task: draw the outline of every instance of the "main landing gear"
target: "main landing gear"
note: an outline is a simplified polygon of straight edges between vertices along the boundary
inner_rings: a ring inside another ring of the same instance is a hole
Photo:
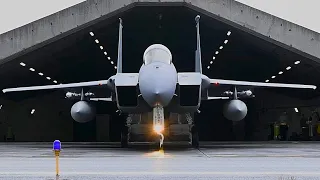
[[[190,114],[191,113],[187,113],[186,115],[186,119],[188,123],[189,127],[190,135],[190,139],[192,147],[197,148],[199,148],[199,139],[198,130]]]
[[[129,114],[126,119],[126,120],[121,129],[121,146],[122,148],[126,148],[128,147],[130,136],[129,138],[130,132],[130,127],[132,120],[132,118],[130,114]]]

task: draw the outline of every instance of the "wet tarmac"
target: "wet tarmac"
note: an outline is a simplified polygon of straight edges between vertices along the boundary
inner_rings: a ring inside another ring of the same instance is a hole
[[[157,179],[161,180],[190,179],[254,179],[265,180],[269,179],[276,180],[320,179],[320,142],[256,142],[246,143],[242,142],[232,143],[201,143],[200,149],[194,149],[185,144],[166,144],[163,152],[155,151],[152,147],[145,144],[136,144],[126,149],[121,149],[117,143],[62,143],[63,148],[60,158],[60,178],[55,178],[55,160],[51,143],[0,143],[0,179],[11,180],[11,179],[44,180],[68,180],[129,179]]]

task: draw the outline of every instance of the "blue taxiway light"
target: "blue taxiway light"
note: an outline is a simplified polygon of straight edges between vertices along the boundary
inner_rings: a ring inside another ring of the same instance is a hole
[[[56,151],[61,151],[61,142],[59,140],[55,140],[53,143],[53,150]]]

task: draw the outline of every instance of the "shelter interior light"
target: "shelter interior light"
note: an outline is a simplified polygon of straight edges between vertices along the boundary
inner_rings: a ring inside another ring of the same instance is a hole
[[[291,68],[289,65],[286,69],[286,70],[290,70]]]
[[[44,74],[40,72],[41,73],[37,73],[41,76],[45,75]]]
[[[99,44],[100,43],[98,39],[96,37],[95,42],[97,44]],[[107,51],[103,51],[103,52],[106,57],[108,55]],[[102,51],[104,48],[102,45],[97,45],[99,46]],[[93,36],[94,36],[93,32],[89,32],[90,35]],[[111,60],[111,57],[108,56],[107,59],[110,60]],[[116,63],[112,61],[111,64],[115,64]],[[116,66],[113,67],[116,69]]]
[[[295,63],[296,65],[300,63],[300,61],[295,61],[294,65]]]
[[[216,55],[219,54],[219,51],[216,51],[215,53]]]
[[[46,79],[50,80],[51,78],[50,77],[46,77]]]
[[[273,80],[276,76],[272,76]]]
[[[57,84],[58,82],[56,80],[52,81]]]
[[[269,82],[268,78],[266,81],[265,79],[265,82]]]
[[[29,70],[34,72],[36,70],[34,68],[30,68]]]
[[[294,108],[295,112],[298,113],[299,112],[298,108]]]
[[[26,66],[26,64],[22,62],[20,62],[21,67],[22,66]]]
[[[225,39],[224,44],[227,44],[228,42],[228,40],[226,40]]]
[[[282,72],[281,70],[278,74],[280,75],[284,73]]]
[[[30,113],[33,114],[35,113],[35,109],[32,109]]]
[[[228,31],[227,36],[230,36],[231,35],[231,31]]]

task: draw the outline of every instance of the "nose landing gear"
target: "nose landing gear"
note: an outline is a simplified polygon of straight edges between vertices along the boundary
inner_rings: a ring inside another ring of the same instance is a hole
[[[163,148],[164,136],[162,132],[163,132],[164,128],[164,111],[163,107],[159,106],[156,106],[153,110],[153,128],[155,132],[159,135],[159,150],[162,150]]]

